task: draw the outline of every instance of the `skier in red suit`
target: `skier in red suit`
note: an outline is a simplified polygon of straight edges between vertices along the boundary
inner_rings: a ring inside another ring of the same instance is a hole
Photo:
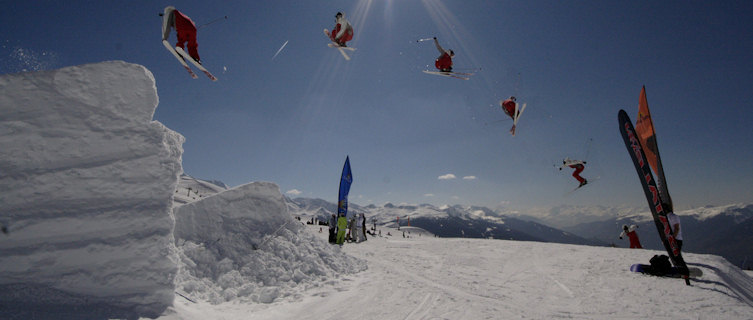
[[[509,116],[514,120],[515,120],[516,104],[517,104],[516,99],[513,95],[510,98],[500,102],[501,106],[505,113]],[[515,126],[515,122],[510,130],[510,132],[514,134],[516,125]]]
[[[572,160],[566,157],[563,161],[563,165],[558,169],[561,170],[565,167],[569,167],[575,169],[572,175],[580,183],[579,187],[581,187],[586,184],[587,184],[587,180],[580,176],[580,174],[584,169],[585,161],[576,160]]]
[[[337,44],[342,47],[346,47],[346,42],[352,40],[354,32],[352,26],[348,20],[347,20],[342,12],[337,12],[336,17],[336,24],[333,30],[329,34],[331,40]]]
[[[454,56],[454,52],[451,50],[446,50],[440,46],[438,42],[436,37],[433,38],[438,51],[440,52],[440,56],[435,60],[435,67],[442,72],[452,72],[452,59]]]
[[[630,248],[636,248],[641,249],[642,247],[639,240],[637,233],[635,230],[638,227],[635,225],[631,225],[629,228],[627,225],[623,225],[623,231],[618,238],[622,239],[626,234],[629,239],[630,244]]]
[[[201,63],[197,48],[198,47],[197,38],[197,29],[193,21],[187,16],[180,12],[172,6],[169,6],[164,9],[163,18],[163,40],[167,40],[173,27],[176,31],[177,41],[176,46],[185,49],[184,45],[187,41],[187,52],[193,59],[200,63]]]
[[[509,97],[511,98],[505,100],[501,102],[501,105],[506,114],[512,118],[513,119],[515,118],[516,100],[517,99],[513,96]]]

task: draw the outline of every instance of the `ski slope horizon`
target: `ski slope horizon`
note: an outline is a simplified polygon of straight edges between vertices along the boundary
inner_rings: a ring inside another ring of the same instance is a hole
[[[489,209],[497,214],[517,217],[530,218],[556,228],[567,227],[575,224],[599,221],[603,219],[629,219],[642,222],[653,220],[650,211],[646,206],[616,206],[612,207],[600,205],[560,205],[556,206],[537,206],[524,210],[508,208],[500,206]],[[410,203],[406,202],[398,203],[387,202],[381,205],[370,204],[366,205],[360,204],[356,201],[349,201],[349,205],[358,210],[371,209],[378,209],[370,212],[380,217],[379,208],[390,208],[399,210],[379,219],[380,225],[397,217],[429,217],[439,215],[436,211],[455,206],[472,210],[476,208],[481,209],[486,207],[479,205],[446,204],[442,205],[435,205],[427,203]],[[176,200],[181,203],[186,203],[197,200],[199,195],[206,196],[231,188],[221,181],[200,179],[184,173],[182,180],[176,193]],[[702,220],[709,219],[716,216],[733,207],[744,207],[753,203],[742,202],[716,205],[707,205],[676,211],[679,216],[692,216]],[[317,216],[318,206],[330,214],[336,206],[336,201],[318,198],[292,197],[289,194],[285,196],[294,201],[313,202],[313,208],[307,208],[298,213],[304,216]],[[204,185],[198,187],[194,186],[190,197],[184,197],[182,194],[188,191],[188,185]],[[485,215],[480,209],[475,215],[480,216]]]

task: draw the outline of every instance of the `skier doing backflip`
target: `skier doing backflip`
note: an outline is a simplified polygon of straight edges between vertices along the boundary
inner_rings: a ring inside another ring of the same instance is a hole
[[[559,167],[559,171],[560,170],[565,167],[569,167],[575,169],[572,175],[575,179],[579,181],[580,184],[578,188],[583,186],[583,185],[587,184],[587,180],[580,176],[580,174],[584,169],[585,161],[576,160],[572,160],[566,157],[563,161],[563,165]]]
[[[329,34],[331,40],[337,44],[342,47],[346,47],[346,42],[352,40],[354,32],[352,26],[346,18],[342,12],[338,12],[335,16],[336,20],[336,24],[333,30]]]
[[[440,56],[435,60],[435,67],[442,72],[452,72],[452,59],[454,56],[454,52],[451,50],[446,50],[441,47],[436,37],[432,37],[439,52],[440,52]]]
[[[507,115],[511,117],[511,119],[515,120],[516,114],[516,97],[512,96],[510,98],[500,102],[502,108]],[[516,124],[514,123],[510,131],[512,133],[514,133]]]
[[[510,98],[505,100],[501,102],[501,105],[505,113],[509,116],[514,119],[515,115],[514,112],[515,114],[516,97],[512,96]]]
[[[630,248],[636,248],[641,249],[642,247],[639,240],[637,233],[635,230],[638,227],[635,225],[631,225],[629,228],[627,225],[623,225],[623,231],[618,238],[622,239],[626,235],[629,239],[630,244]]]
[[[187,41],[188,53],[197,63],[201,64],[200,57],[197,49],[198,45],[197,40],[197,29],[193,21],[187,16],[180,12],[172,6],[168,6],[164,9],[164,13],[160,14],[163,18],[163,28],[162,26],[163,35],[162,40],[167,40],[173,27],[176,31],[177,41],[176,46],[185,49],[184,45]]]

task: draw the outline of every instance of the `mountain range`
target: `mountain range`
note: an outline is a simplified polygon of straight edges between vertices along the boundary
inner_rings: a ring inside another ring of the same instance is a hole
[[[429,204],[408,205],[387,203],[381,206],[372,204],[364,206],[349,202],[348,214],[365,215],[369,224],[390,228],[410,226],[420,228],[440,237],[490,238],[497,239],[547,242],[586,245],[628,247],[627,239],[618,239],[624,225],[636,225],[642,246],[646,249],[664,250],[655,225],[647,208],[591,206],[573,206],[569,205],[533,209],[529,212],[522,212],[501,208],[492,209],[479,206],[436,206]],[[681,218],[685,252],[716,254],[724,257],[732,263],[743,268],[751,268],[753,262],[753,204],[732,204],[721,206],[709,206],[676,212]],[[285,197],[291,215],[307,220],[327,221],[331,215],[337,212],[337,204],[322,199]],[[183,175],[176,191],[176,203],[192,202],[181,194],[190,188],[204,197],[228,188],[220,182],[200,180]]]

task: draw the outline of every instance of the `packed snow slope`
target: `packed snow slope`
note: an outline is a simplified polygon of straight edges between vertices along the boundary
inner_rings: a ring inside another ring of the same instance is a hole
[[[178,257],[173,238],[172,197],[180,174],[183,137],[152,119],[158,100],[154,78],[145,67],[123,62],[107,62],[48,71],[7,75],[0,77],[0,197],[2,216],[0,221],[7,230],[0,237],[0,318],[91,318],[157,316],[172,304]]]
[[[348,256],[326,242],[305,231],[302,223],[296,220],[289,214],[285,200],[277,185],[267,182],[254,182],[227,190],[175,208],[176,223],[174,232],[181,259],[181,268],[175,285],[179,294],[215,304],[231,301],[238,303],[270,303],[277,300],[283,301],[296,297],[301,291],[343,276],[366,270],[365,262]],[[187,183],[190,179],[183,179],[182,184]]]
[[[360,244],[346,243],[340,250],[367,263],[368,269],[358,273],[322,281],[320,285],[302,290],[293,298],[262,304],[230,302],[213,305],[201,300],[194,302],[176,296],[175,307],[159,319],[466,319],[548,319],[561,318],[584,319],[750,319],[753,312],[753,279],[719,256],[687,253],[685,257],[690,265],[702,269],[705,274],[687,287],[682,279],[653,277],[628,271],[632,263],[646,263],[658,251],[505,240],[417,237],[404,238],[394,229],[384,228],[382,232],[383,237],[370,237]],[[325,241],[326,232],[319,233],[319,226],[306,226],[308,232]],[[392,237],[386,237],[387,231],[391,231]]]

